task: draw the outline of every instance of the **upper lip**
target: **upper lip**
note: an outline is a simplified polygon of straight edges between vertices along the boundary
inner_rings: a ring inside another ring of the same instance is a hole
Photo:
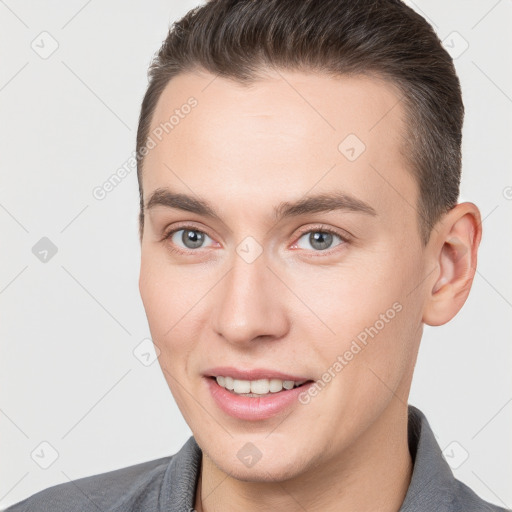
[[[276,379],[294,381],[304,381],[311,380],[311,378],[307,376],[301,376],[284,373],[276,370],[260,368],[250,369],[243,369],[225,366],[223,367],[217,367],[208,369],[203,372],[204,375],[208,377],[227,376],[240,380]]]

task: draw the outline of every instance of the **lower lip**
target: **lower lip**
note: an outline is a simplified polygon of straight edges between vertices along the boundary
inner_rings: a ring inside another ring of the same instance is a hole
[[[260,397],[246,397],[235,394],[218,385],[215,379],[210,378],[206,378],[207,383],[210,392],[214,400],[221,410],[233,417],[244,420],[254,421],[267,419],[288,408],[292,405],[299,403],[299,395],[308,389],[313,382],[308,383],[290,390],[285,390]]]

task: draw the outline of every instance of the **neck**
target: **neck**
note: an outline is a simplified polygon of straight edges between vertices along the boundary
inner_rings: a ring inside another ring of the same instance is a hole
[[[243,510],[248,512],[274,509],[286,512],[294,512],[299,508],[314,512],[320,511],[325,512],[345,510],[357,510],[361,512],[397,512],[402,504],[409,486],[413,467],[407,440],[407,409],[401,401],[394,399],[378,419],[346,450],[338,454],[335,460],[324,460],[320,466],[283,482],[250,482],[237,480],[225,474],[203,453],[195,506],[196,512],[229,512]]]

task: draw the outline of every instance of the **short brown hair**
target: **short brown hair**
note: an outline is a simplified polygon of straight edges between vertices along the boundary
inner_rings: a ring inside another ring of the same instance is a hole
[[[142,180],[143,159],[141,152],[145,145],[158,99],[168,82],[179,73],[196,70],[202,70],[247,84],[259,79],[258,72],[268,68],[320,72],[333,76],[348,75],[372,75],[384,78],[399,88],[402,95],[407,129],[401,149],[419,186],[418,222],[423,243],[427,244],[433,227],[441,216],[457,204],[461,170],[461,145],[464,110],[460,85],[452,60],[433,29],[423,17],[399,0],[210,0],[206,4],[193,9],[172,25],[162,46],[152,61],[148,72],[149,84],[142,103],[137,134],[137,171],[140,199],[140,233],[142,238],[144,215]]]

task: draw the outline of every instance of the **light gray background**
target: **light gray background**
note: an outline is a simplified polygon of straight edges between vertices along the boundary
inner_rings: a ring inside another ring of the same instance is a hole
[[[0,99],[2,123],[0,129],[0,221],[1,225],[0,318],[0,506],[7,506],[51,485],[176,453],[191,433],[175,404],[157,362],[146,367],[132,352],[150,334],[138,289],[139,245],[137,231],[138,195],[135,170],[101,202],[93,197],[92,190],[106,181],[133,154],[140,103],[145,90],[147,65],[166,35],[168,24],[199,3],[195,1],[52,1],[0,0]],[[464,163],[461,201],[474,201],[482,211],[484,234],[472,293],[458,316],[446,326],[426,329],[409,400],[425,412],[441,446],[446,451],[456,476],[488,501],[512,507],[512,464],[511,307],[511,146],[512,80],[510,62],[512,7],[511,0],[447,1],[418,0],[407,2],[427,18],[456,53],[463,51],[455,60],[463,88],[466,113],[464,136]],[[32,252],[33,245],[46,236],[59,248],[57,254],[43,264]],[[50,51],[53,37],[59,48],[46,59],[37,54]],[[46,470],[39,466],[51,463],[54,448],[59,456]]]

